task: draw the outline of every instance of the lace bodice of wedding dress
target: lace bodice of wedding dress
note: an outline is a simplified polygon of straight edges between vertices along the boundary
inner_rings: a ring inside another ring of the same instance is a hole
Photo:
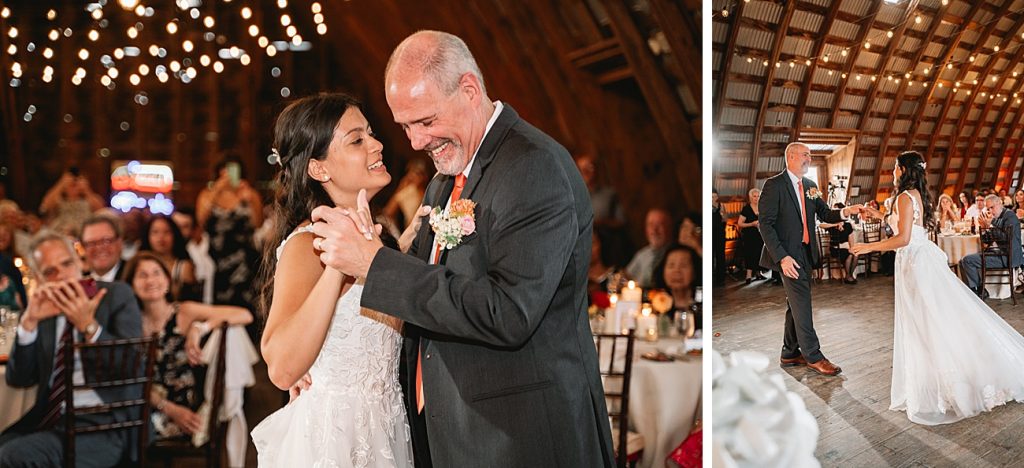
[[[398,374],[398,363],[402,340],[399,321],[383,314],[359,307],[363,285],[355,284],[338,299],[330,327],[320,352],[309,371],[313,385],[292,402],[263,421],[252,432],[261,466],[360,467],[413,467],[411,442]],[[309,228],[300,228],[283,241],[276,252],[279,259],[285,244],[298,233],[307,232]]]
[[[928,425],[951,423],[977,414],[1013,400],[1024,401],[1024,372],[1020,365],[1024,360],[1024,338],[980,299],[949,269],[947,255],[928,238],[927,231],[922,224],[922,209],[917,199],[909,194],[899,194],[912,199],[914,223],[909,244],[896,250],[895,269],[895,308],[892,385],[890,409],[906,411],[909,419],[916,423]],[[898,226],[892,227],[898,234]]]

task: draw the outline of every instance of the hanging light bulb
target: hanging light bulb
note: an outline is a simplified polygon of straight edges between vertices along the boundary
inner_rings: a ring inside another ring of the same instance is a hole
[[[220,61],[216,61],[213,65],[213,68],[216,73],[220,73],[224,70],[224,66],[223,65]]]
[[[249,19],[252,15],[252,10],[248,7],[243,7],[240,12],[242,18],[245,19]]]
[[[186,40],[182,42],[182,47],[185,52],[192,52],[194,45],[191,40]]]
[[[172,21],[167,23],[166,29],[169,34],[175,34],[178,30],[177,24]]]

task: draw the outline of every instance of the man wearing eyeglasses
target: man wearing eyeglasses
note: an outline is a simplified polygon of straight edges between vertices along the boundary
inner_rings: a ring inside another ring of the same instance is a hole
[[[90,271],[90,276],[98,281],[110,282],[119,279],[118,275],[123,264],[122,256],[123,244],[121,231],[118,220],[106,215],[97,215],[89,218],[83,223],[79,237],[84,248],[85,267]]]

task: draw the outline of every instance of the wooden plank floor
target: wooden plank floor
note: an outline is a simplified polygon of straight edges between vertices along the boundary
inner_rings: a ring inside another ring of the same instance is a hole
[[[788,389],[800,395],[819,424],[820,434],[816,454],[823,466],[920,467],[971,466],[1024,466],[1024,403],[1011,403],[975,417],[952,424],[932,427],[910,423],[904,412],[889,411],[893,336],[893,278],[875,275],[854,285],[826,282],[813,285],[814,322],[825,356],[844,369],[840,377],[824,377],[804,368],[771,368],[770,372],[782,373]],[[736,350],[751,350],[765,353],[777,362],[781,348],[786,305],[784,289],[764,281],[748,285],[731,281],[727,285],[713,289],[713,348],[724,355]],[[1024,332],[1024,304],[1013,306],[1009,300],[989,300],[988,304],[1014,328]]]

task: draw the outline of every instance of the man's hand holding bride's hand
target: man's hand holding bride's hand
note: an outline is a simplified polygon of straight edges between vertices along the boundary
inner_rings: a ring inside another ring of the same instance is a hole
[[[791,256],[785,256],[780,263],[783,274],[790,278],[795,279],[799,279],[799,272],[797,271],[800,267]]]
[[[317,206],[311,214],[313,232],[318,238],[314,240],[314,248],[320,251],[320,259],[324,264],[350,276],[365,277],[378,250],[383,246],[378,236],[380,230],[373,222],[366,199],[365,190],[360,190],[355,211],[339,207]]]
[[[430,214],[432,208],[428,205],[424,205],[419,207],[413,216],[413,219],[411,223],[401,235],[398,241],[400,249],[403,253],[408,251],[412,244],[422,224],[424,217]]]
[[[863,205],[857,204],[855,205],[851,205],[845,208],[844,207],[846,217],[861,213],[864,209]]]

